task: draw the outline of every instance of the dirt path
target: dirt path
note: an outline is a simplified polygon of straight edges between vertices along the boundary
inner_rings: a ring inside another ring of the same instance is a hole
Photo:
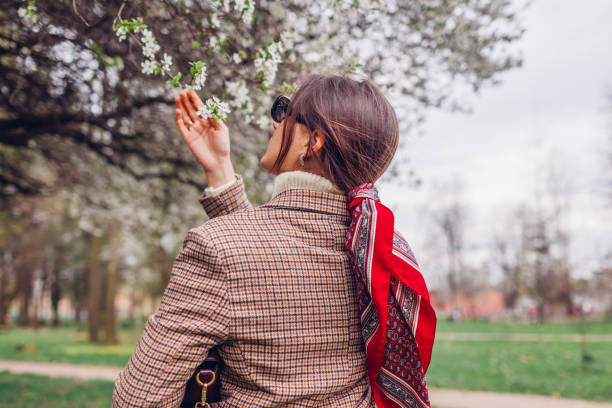
[[[491,407],[502,408],[612,408],[612,403],[599,403],[576,400],[563,399],[541,396],[517,394],[509,394],[456,390],[430,389],[430,398],[434,406],[438,408],[487,408]],[[5,370],[17,374],[26,373],[43,375],[53,377],[65,377],[79,379],[96,379],[114,381],[121,367],[67,364],[63,363],[28,362],[0,360],[0,372]]]
[[[80,379],[94,379],[114,381],[116,376],[122,367],[101,366],[59,363],[39,362],[32,362],[14,361],[0,360],[0,371],[6,370],[13,373],[18,374],[26,373],[43,375],[51,377],[62,377]]]

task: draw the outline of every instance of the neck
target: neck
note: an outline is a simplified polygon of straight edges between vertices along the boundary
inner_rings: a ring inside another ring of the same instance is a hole
[[[336,194],[345,194],[330,181],[326,178],[316,174],[300,170],[293,170],[280,173],[276,177],[274,181],[274,188],[272,194],[272,198],[284,191],[291,189],[304,189],[328,192]]]

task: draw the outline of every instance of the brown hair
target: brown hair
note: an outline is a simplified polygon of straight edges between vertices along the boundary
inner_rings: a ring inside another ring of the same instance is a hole
[[[288,107],[286,119],[284,122],[280,152],[273,166],[279,168],[287,154],[293,138],[295,119],[298,114],[304,118],[310,135],[306,157],[318,160],[325,174],[340,190],[347,192],[358,185],[368,182],[375,182],[389,166],[397,148],[399,136],[398,122],[393,108],[385,97],[370,79],[356,80],[349,77],[349,73],[331,75],[311,74],[302,79]],[[311,150],[314,131],[320,132],[324,137],[324,143],[317,157]]]

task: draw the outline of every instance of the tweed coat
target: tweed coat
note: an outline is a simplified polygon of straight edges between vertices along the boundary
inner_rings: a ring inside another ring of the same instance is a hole
[[[306,189],[289,189],[278,194],[265,204],[254,208],[246,196],[242,177],[238,174],[233,185],[213,197],[201,196],[200,201],[209,217],[209,221],[189,231],[173,266],[169,283],[162,297],[158,310],[148,318],[141,338],[126,367],[117,377],[113,394],[113,407],[176,407],[180,404],[187,380],[212,347],[217,345],[225,364],[221,376],[221,403],[211,403],[211,407],[375,407],[368,380],[355,285],[349,258],[343,246],[350,219],[350,214],[346,195]]]

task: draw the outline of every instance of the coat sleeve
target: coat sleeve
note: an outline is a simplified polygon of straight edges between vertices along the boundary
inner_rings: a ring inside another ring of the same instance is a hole
[[[215,217],[253,208],[253,206],[246,195],[244,183],[242,176],[237,173],[235,182],[215,195],[207,195],[206,192],[202,193],[199,198],[200,203],[210,219]]]
[[[169,283],[163,294],[159,307],[146,321],[143,333],[127,365],[117,376],[112,399],[112,407],[179,407],[183,397],[186,383],[196,368],[204,359],[211,348],[222,343],[228,338],[230,322],[230,307],[225,270],[214,244],[195,227],[189,231],[183,243],[182,248],[173,265]]]

